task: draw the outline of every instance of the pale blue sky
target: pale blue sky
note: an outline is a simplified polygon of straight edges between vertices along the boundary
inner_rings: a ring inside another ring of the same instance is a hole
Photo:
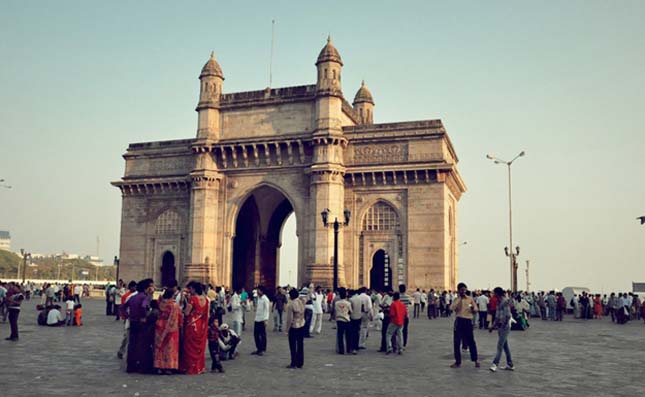
[[[0,7],[0,174],[14,189],[0,189],[0,229],[11,230],[14,248],[24,247],[36,252],[94,252],[96,235],[101,236],[101,255],[109,259],[117,253],[120,216],[120,193],[108,183],[121,177],[124,165],[121,156],[130,142],[187,138],[195,136],[199,71],[213,49],[226,75],[225,92],[261,89],[268,84],[271,18],[277,19],[273,86],[305,85],[315,82],[315,59],[329,32],[344,61],[343,78],[345,96],[351,99],[364,78],[376,98],[375,122],[442,118],[460,158],[459,169],[469,189],[460,202],[459,239],[469,243],[460,251],[460,278],[474,286],[508,285],[508,266],[503,250],[508,238],[505,168],[489,163],[484,157],[487,151],[508,159],[523,149],[528,154],[514,165],[514,242],[522,247],[520,286],[524,286],[524,259],[531,259],[533,287],[543,288],[581,285],[604,291],[629,288],[631,280],[644,281],[645,227],[638,226],[636,216],[645,215],[644,159],[645,143],[638,120],[645,104],[645,3],[640,1],[492,2],[279,2],[160,2],[54,2],[2,1]]]

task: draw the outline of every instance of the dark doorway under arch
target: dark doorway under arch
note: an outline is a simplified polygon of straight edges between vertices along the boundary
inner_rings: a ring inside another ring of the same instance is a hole
[[[166,251],[162,257],[161,276],[161,280],[162,286],[167,286],[171,281],[176,279],[176,274],[175,257],[170,251]]]
[[[235,236],[233,242],[232,275],[232,285],[235,289],[243,287],[248,291],[259,285],[265,286],[270,293],[275,290],[278,283],[279,275],[278,263],[282,229],[286,220],[294,211],[292,204],[280,191],[268,186],[263,186],[256,189],[246,200],[240,209],[236,221]]]
[[[387,254],[384,250],[380,249],[374,255],[372,259],[372,267],[370,271],[370,288],[380,291],[387,290],[391,285],[391,268],[388,266],[386,269],[386,258]]]

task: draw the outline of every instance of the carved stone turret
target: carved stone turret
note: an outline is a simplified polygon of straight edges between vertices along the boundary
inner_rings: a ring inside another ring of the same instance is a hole
[[[220,66],[216,60],[213,51],[210,58],[204,66],[199,77],[200,81],[200,98],[196,110],[198,113],[198,125],[197,138],[201,141],[217,141],[220,137],[220,100],[222,92],[224,77]]]
[[[369,125],[373,124],[373,117],[374,101],[371,93],[367,87],[364,81],[362,81],[361,86],[357,92],[354,99],[353,106],[359,118],[359,123],[362,125]]]

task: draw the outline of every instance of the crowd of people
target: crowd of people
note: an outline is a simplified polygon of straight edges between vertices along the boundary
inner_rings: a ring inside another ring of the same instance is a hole
[[[645,307],[636,293],[612,293],[608,296],[583,292],[567,299],[561,292],[510,292],[498,287],[493,290],[470,290],[461,282],[455,291],[416,290],[409,294],[403,283],[396,290],[377,291],[366,288],[327,290],[311,284],[298,288],[288,286],[269,291],[260,285],[249,293],[243,288],[229,290],[191,281],[182,290],[174,279],[156,295],[152,278],[126,284],[122,281],[105,287],[106,314],[123,323],[124,332],[117,356],[124,361],[126,372],[166,374],[198,374],[206,371],[206,352],[211,356],[211,371],[224,372],[222,361],[235,359],[248,321],[252,320],[255,349],[253,355],[264,356],[268,349],[267,327],[271,318],[274,332],[287,333],[291,358],[288,368],[302,368],[304,364],[304,339],[322,334],[323,315],[328,314],[335,330],[334,347],[336,353],[355,355],[367,348],[366,343],[370,331],[380,333],[380,353],[404,355],[408,341],[410,318],[420,318],[424,313],[429,320],[454,316],[453,338],[454,368],[462,366],[462,352],[468,352],[476,367],[480,366],[474,330],[498,331],[497,352],[489,370],[497,371],[502,355],[506,356],[506,370],[514,370],[508,338],[511,330],[526,330],[532,318],[561,322],[566,314],[582,320],[597,319],[607,316],[620,325],[630,320],[645,319]],[[22,301],[34,295],[41,296],[38,318],[40,326],[82,326],[81,297],[89,295],[88,286],[71,284],[46,284],[39,287],[0,282],[0,318],[11,323],[11,334],[7,340],[18,340],[18,318]]]
[[[221,322],[221,299],[215,291],[197,282],[190,282],[184,290],[179,289],[176,280],[168,283],[159,297],[154,300],[153,295],[155,290],[152,279],[145,279],[138,282],[130,281],[126,290],[122,281],[115,288],[125,290],[120,296],[117,306],[117,314],[124,322],[124,336],[117,355],[121,359],[125,358],[127,372],[170,374],[180,373],[187,374],[198,374],[206,371],[205,354],[207,347],[212,360],[212,371],[225,372],[220,362],[237,357],[236,349],[241,341],[240,336],[226,324]],[[108,309],[116,301],[107,299]],[[113,314],[106,309],[107,316]]]

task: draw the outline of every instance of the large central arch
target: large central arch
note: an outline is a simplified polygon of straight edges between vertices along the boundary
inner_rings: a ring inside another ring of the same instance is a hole
[[[247,196],[239,210],[235,225],[235,236],[233,240],[232,267],[232,276],[231,285],[236,289],[242,287],[249,290],[258,285],[263,285],[270,291],[274,290],[279,280],[279,251],[282,240],[282,229],[286,220],[294,210],[292,203],[282,192],[270,186],[264,185],[255,189]]]

